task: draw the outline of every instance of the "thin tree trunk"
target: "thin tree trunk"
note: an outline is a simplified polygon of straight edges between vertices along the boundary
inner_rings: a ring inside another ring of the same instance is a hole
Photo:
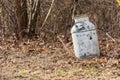
[[[29,38],[33,38],[31,37],[35,36],[36,32],[35,34],[36,30],[35,32],[36,27],[37,19],[39,13],[40,1],[41,0],[37,0],[33,2],[30,16],[31,18],[30,17],[28,26],[29,32]]]
[[[15,9],[17,18],[18,30],[19,36],[18,34],[19,39],[23,39],[21,38],[25,37],[27,27],[28,23],[28,19],[27,10],[27,0],[15,0]]]

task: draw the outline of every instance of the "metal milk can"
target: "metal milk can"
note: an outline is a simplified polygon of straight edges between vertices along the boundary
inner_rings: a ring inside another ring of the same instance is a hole
[[[82,58],[91,57],[98,56],[100,55],[99,48],[98,39],[96,29],[94,24],[90,22],[88,17],[86,16],[76,16],[75,18],[74,16],[75,24],[73,26],[71,30],[72,38],[74,48],[75,56],[78,58]]]

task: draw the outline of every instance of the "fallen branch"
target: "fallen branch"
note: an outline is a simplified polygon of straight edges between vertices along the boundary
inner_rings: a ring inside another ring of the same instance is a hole
[[[112,41],[116,42],[117,41],[113,38],[107,33],[106,34]]]
[[[66,46],[62,40],[58,35],[57,37],[62,44],[66,51],[70,54],[71,52]]]

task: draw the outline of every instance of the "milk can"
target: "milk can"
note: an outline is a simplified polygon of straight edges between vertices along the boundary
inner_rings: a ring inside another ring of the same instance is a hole
[[[96,29],[94,24],[90,22],[88,17],[86,16],[76,16],[75,18],[74,16],[75,24],[73,26],[71,30],[72,38],[74,48],[75,56],[78,58],[85,58],[90,57],[99,56],[100,52],[99,51],[99,47],[97,34]]]

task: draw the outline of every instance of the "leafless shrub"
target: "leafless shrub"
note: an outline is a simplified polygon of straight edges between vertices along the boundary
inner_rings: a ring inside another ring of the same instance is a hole
[[[57,35],[63,34],[66,39],[67,40],[70,36],[70,30],[74,22],[72,19],[72,16],[78,14],[76,15],[84,14],[88,14],[91,20],[94,24],[96,24],[98,31],[101,34],[108,33],[113,36],[118,37],[120,34],[119,29],[120,31],[120,8],[117,4],[115,0],[54,0],[54,4],[51,6],[53,6],[50,13],[49,14],[48,18],[46,20],[45,19],[47,15],[51,5],[52,1],[53,0],[40,0],[40,7],[39,5],[40,12],[38,17],[37,18],[36,34],[40,36],[38,37],[46,41],[46,39],[53,40],[57,40]],[[10,33],[14,33],[13,30],[15,29],[16,23],[16,17],[14,13],[14,6],[12,0],[1,0],[1,7],[2,11],[0,15],[1,15],[1,22],[0,24],[2,24],[0,27],[6,27],[4,26],[8,27],[6,28],[7,30],[4,29],[5,31],[7,35],[9,31]],[[30,22],[31,14],[30,16],[29,14],[29,24]],[[29,7],[29,12],[30,10],[30,5]],[[6,31],[8,30],[8,32],[7,33]],[[31,0],[27,0],[29,1]],[[43,22],[45,21],[45,23]]]

